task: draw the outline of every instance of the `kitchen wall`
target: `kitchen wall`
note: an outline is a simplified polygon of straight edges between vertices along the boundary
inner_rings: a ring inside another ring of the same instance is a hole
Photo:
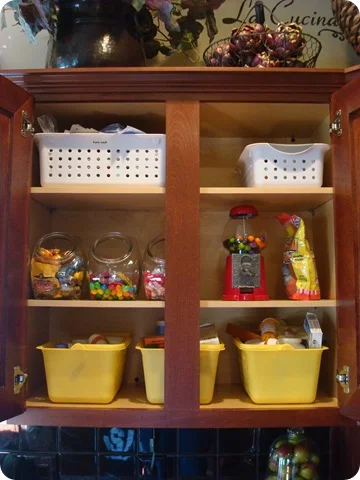
[[[151,479],[186,479],[261,480],[265,479],[268,451],[273,440],[287,431],[283,429],[156,429],[84,428],[20,426],[0,424],[0,480],[7,478],[19,480],[126,480],[146,478]],[[304,431],[318,444],[321,452],[321,480],[339,480],[330,474],[329,457],[331,429],[325,428],[309,428]],[[155,451],[154,467],[151,471],[152,456],[152,443]]]
[[[304,32],[312,35],[319,39],[322,44],[323,48],[318,61],[317,67],[333,67],[340,68],[358,64],[360,59],[347,43],[337,26],[331,10],[331,0],[265,0],[265,4],[272,12],[273,16],[266,14],[266,22],[271,26],[276,24],[276,18],[280,21],[294,21],[302,25]],[[6,18],[8,27],[0,31],[0,68],[4,69],[17,68],[44,68],[47,49],[48,35],[45,31],[38,33],[36,45],[30,45],[21,30],[20,26],[15,23],[12,10],[6,9]],[[232,27],[237,25],[227,25],[222,23],[222,19],[228,17],[236,18],[240,7],[244,3],[242,18],[255,5],[255,0],[226,0],[222,6],[216,11],[216,16],[219,32],[215,40],[219,40],[229,36]],[[198,52],[191,60],[178,53],[168,58],[158,54],[155,60],[149,61],[148,65],[155,65],[168,66],[177,65],[194,66],[202,64],[202,53],[208,45],[205,27],[198,46]]]

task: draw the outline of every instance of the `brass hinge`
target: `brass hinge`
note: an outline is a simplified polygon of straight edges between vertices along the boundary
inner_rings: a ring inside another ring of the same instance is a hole
[[[349,394],[350,392],[350,385],[349,387],[350,381],[350,368],[346,365],[337,373],[336,378],[337,382],[341,385],[345,394]]]
[[[342,123],[341,114],[342,114],[341,110],[338,110],[335,115],[335,119],[330,123],[329,130],[330,134],[334,133],[335,134],[338,136],[341,136],[342,134]]]
[[[27,112],[23,110],[22,113],[22,118],[21,135],[25,137],[27,137],[27,136],[29,132],[32,136],[35,132],[35,128],[33,126],[33,125],[29,119],[28,114]]]
[[[27,379],[28,375],[22,371],[20,367],[15,365],[14,370],[14,394],[19,394],[21,389],[25,383]]]

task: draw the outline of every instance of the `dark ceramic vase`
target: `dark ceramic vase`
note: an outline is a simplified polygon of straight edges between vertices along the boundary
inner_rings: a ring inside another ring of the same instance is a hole
[[[146,63],[141,38],[137,33],[136,22],[136,11],[123,0],[59,0],[57,37],[50,42],[47,66],[51,68],[98,67],[133,66],[142,66]]]

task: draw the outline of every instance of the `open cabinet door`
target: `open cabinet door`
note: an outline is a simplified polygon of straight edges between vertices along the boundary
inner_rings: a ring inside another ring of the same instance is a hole
[[[0,75],[0,420],[8,419],[24,411],[25,399],[25,389],[23,385],[26,378],[25,371],[26,302],[28,291],[28,231],[32,154],[32,141],[28,119],[32,119],[32,99],[28,93]]]
[[[348,84],[333,95],[331,109],[333,158],[334,162],[333,180],[335,192],[335,216],[341,226],[342,232],[334,232],[337,238],[336,249],[337,271],[343,273],[337,277],[338,320],[337,324],[338,344],[338,371],[341,375],[344,366],[349,368],[349,381],[348,388],[339,388],[340,410],[343,415],[360,422],[360,353],[359,330],[360,298],[360,77]],[[342,243],[344,233],[347,239],[346,244]]]
[[[356,78],[333,95],[331,107],[333,170],[333,183],[335,191],[335,200],[334,211],[338,230],[335,234],[336,248],[336,270],[342,274],[337,277],[337,325],[338,347],[337,364],[338,374],[343,374],[340,380],[347,380],[345,366],[349,371],[348,385],[338,385],[338,395],[341,415],[354,421],[354,426],[333,429],[332,462],[332,479],[341,480],[353,478],[359,470],[360,462],[360,424],[355,422],[360,422],[360,342],[359,338],[360,292],[360,78]]]

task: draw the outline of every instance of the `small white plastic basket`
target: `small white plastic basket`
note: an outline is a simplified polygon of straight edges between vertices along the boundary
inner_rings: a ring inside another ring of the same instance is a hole
[[[320,143],[295,145],[289,144],[280,144],[257,143],[246,146],[238,161],[238,165],[242,179],[243,184],[250,187],[285,186],[290,185],[292,186],[303,187],[311,186],[316,187],[321,187],[323,182],[323,174],[324,154],[330,149],[329,145]]]
[[[43,187],[68,184],[77,185],[138,185],[165,186],[166,154],[166,134],[109,134],[63,133],[49,134],[41,133],[33,136],[38,146],[40,158],[40,182]]]

